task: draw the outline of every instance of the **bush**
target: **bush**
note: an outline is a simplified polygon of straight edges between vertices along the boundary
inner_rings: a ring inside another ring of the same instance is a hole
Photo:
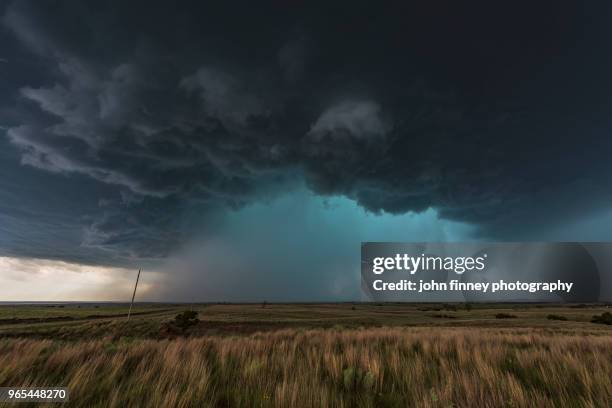
[[[567,317],[560,315],[553,314],[549,314],[547,317],[547,319],[552,320],[566,321],[568,320]]]
[[[593,323],[612,325],[612,313],[608,312],[605,312],[600,315],[594,315],[591,321]]]
[[[505,313],[499,313],[494,316],[498,319],[516,318],[517,316],[511,314]]]
[[[177,335],[184,334],[191,327],[195,325],[199,322],[198,313],[194,311],[185,311],[175,316],[174,320],[168,322],[163,325],[161,329],[162,334],[167,335]]]
[[[179,314],[175,317],[174,324],[178,327],[184,330],[192,326],[197,324],[199,321],[197,312],[193,311],[185,311]]]
[[[419,311],[439,311],[443,310],[439,307],[421,307],[416,309]]]
[[[368,390],[374,388],[376,382],[376,378],[372,372],[359,370],[352,367],[349,367],[343,370],[343,384],[346,390],[353,392],[363,389]]]

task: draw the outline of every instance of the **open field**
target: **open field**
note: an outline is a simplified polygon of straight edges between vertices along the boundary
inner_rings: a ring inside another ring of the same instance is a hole
[[[136,314],[126,323],[126,305],[66,304],[62,305],[25,305],[0,307],[0,386],[69,386],[72,406],[250,406],[430,406],[434,407],[513,406],[555,406],[606,407],[612,399],[612,326],[592,323],[591,317],[611,310],[605,305],[492,305],[378,304],[226,305],[137,305]],[[179,329],[171,323],[179,312],[191,309],[197,313],[200,321]]]

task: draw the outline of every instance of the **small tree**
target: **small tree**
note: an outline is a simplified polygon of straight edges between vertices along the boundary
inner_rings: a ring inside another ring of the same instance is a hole
[[[199,321],[197,312],[193,311],[185,311],[179,314],[175,317],[174,324],[183,331],[194,325],[196,325]]]
[[[605,312],[600,315],[594,315],[591,321],[593,323],[612,325],[612,313],[608,312]]]

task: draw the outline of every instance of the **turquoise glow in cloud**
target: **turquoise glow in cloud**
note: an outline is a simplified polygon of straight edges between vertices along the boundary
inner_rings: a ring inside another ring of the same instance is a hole
[[[439,219],[435,210],[431,209],[419,214],[394,215],[369,213],[347,198],[339,197],[326,198],[318,196],[303,188],[269,202],[254,204],[228,214],[224,228],[213,238],[194,242],[184,251],[174,256],[167,266],[173,273],[167,275],[172,278],[158,295],[164,299],[187,295],[188,299],[206,301],[325,301],[359,300],[361,296],[359,269],[361,241],[453,241],[469,239],[472,229],[467,225]]]

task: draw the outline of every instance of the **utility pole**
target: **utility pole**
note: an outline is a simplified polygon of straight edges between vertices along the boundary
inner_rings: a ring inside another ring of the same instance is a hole
[[[140,269],[139,269],[136,281],[135,286],[132,297],[130,306],[127,317],[127,321],[129,321],[134,301],[137,288],[141,271]]]

